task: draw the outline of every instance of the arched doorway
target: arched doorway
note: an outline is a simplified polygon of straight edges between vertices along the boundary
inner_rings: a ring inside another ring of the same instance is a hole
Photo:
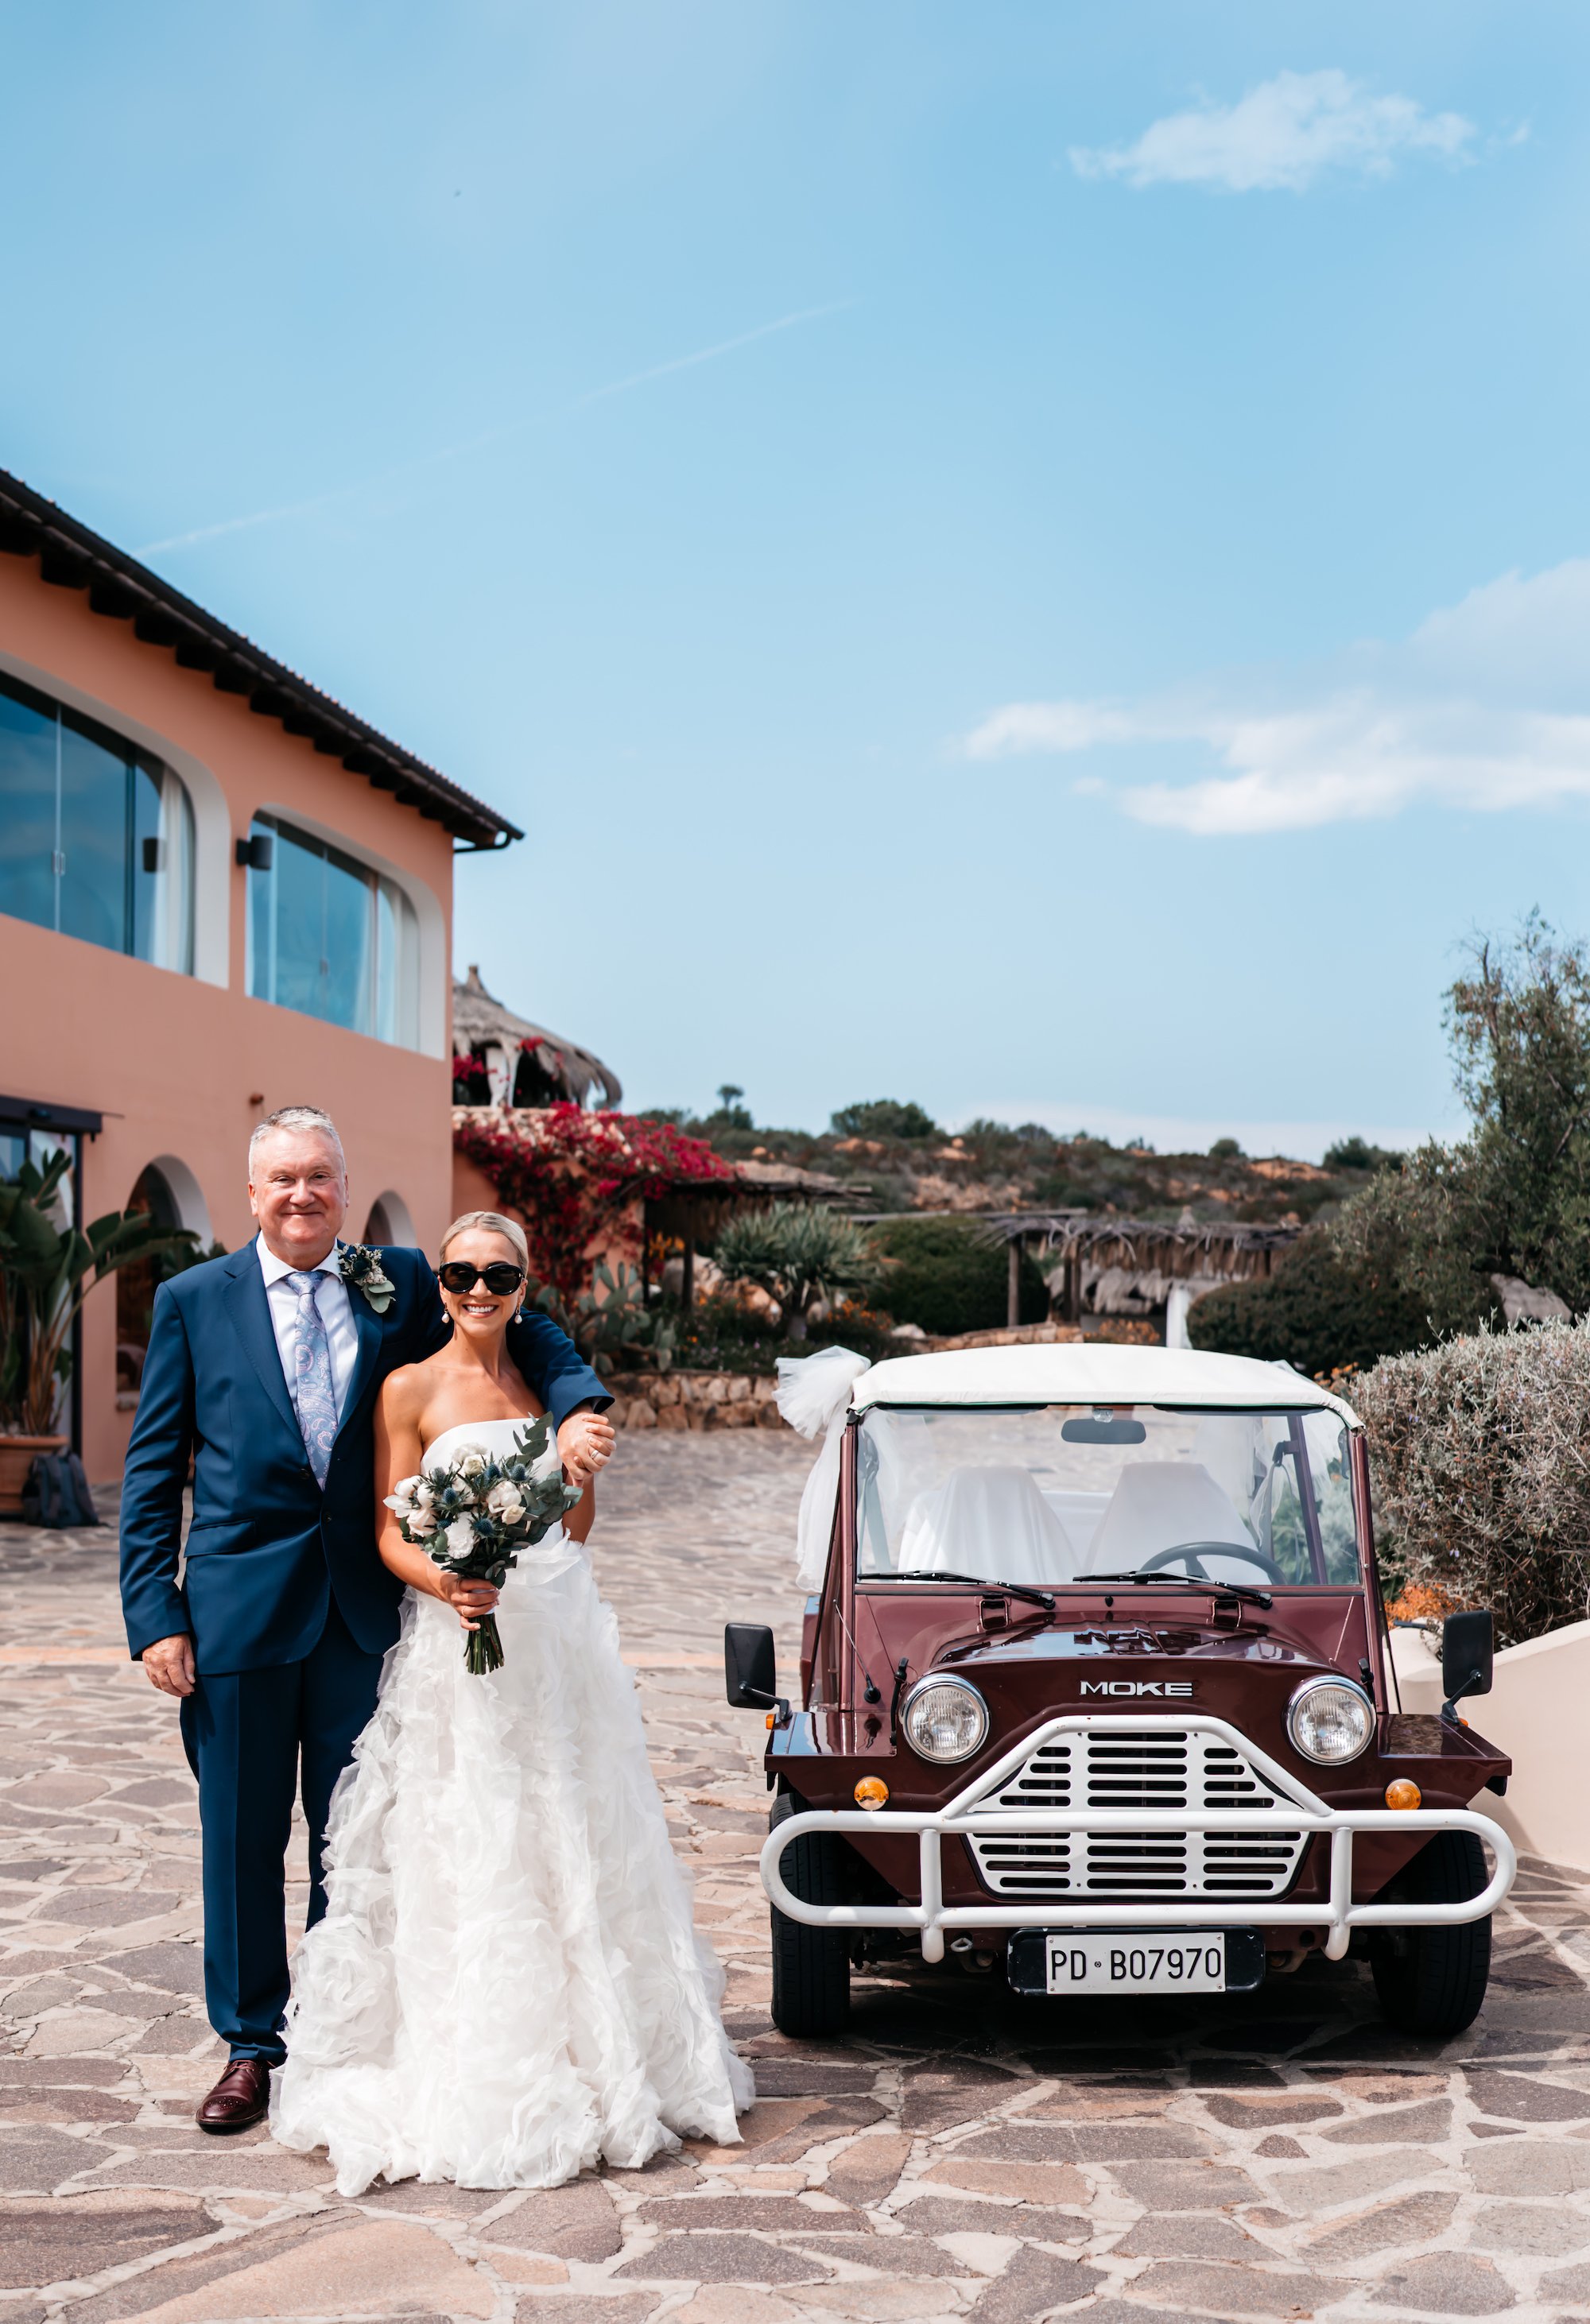
[[[362,1240],[367,1244],[389,1247],[415,1248],[416,1240],[411,1213],[402,1197],[390,1189],[378,1196],[371,1206]]]
[[[141,1172],[126,1204],[127,1211],[148,1216],[162,1227],[190,1230],[197,1238],[189,1253],[168,1253],[134,1262],[116,1271],[116,1361],[118,1408],[129,1409],[136,1405],[149,1340],[154,1295],[161,1282],[211,1254],[208,1207],[192,1171],[176,1157],[161,1156]]]
[[[118,1406],[135,1406],[148,1346],[154,1292],[165,1271],[158,1259],[147,1257],[122,1268],[116,1273],[116,1380]],[[174,1196],[162,1173],[153,1164],[141,1172],[126,1204],[127,1210],[151,1218],[158,1225],[174,1228],[181,1223]]]

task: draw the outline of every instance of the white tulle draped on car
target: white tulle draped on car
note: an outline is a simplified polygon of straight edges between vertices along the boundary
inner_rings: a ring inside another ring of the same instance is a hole
[[[845,1418],[855,1380],[870,1369],[869,1359],[837,1345],[803,1359],[779,1358],[776,1404],[782,1418],[804,1436],[825,1439],[803,1491],[797,1528],[798,1582],[809,1591],[819,1589],[826,1567],[839,1480],[841,1448]]]
[[[735,2141],[735,2113],[752,2101],[751,2077],[720,2029],[721,1969],[693,1928],[689,1890],[671,1848],[647,1758],[634,1687],[620,1659],[615,1618],[598,1597],[584,1554],[557,1529],[509,1575],[498,1609],[505,1666],[487,1678],[467,1673],[458,1618],[439,1600],[407,1594],[402,1637],[387,1661],[378,1707],[336,1793],[328,1835],[329,1911],[295,1955],[286,2065],[274,2079],[271,2124],[278,2139],[300,2151],[328,2147],[342,2193],[356,2195],[381,2175],[492,2188],[558,2184],[600,2160],[633,2169],[687,2134]],[[429,1465],[469,1444],[506,1444],[517,1424],[504,1421],[450,1431],[427,1451]]]

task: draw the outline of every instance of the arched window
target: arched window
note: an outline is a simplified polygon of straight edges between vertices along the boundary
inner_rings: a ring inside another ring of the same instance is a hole
[[[248,990],[253,996],[405,1047],[416,1047],[419,1039],[419,938],[414,906],[398,885],[326,842],[273,816],[253,818],[248,919]]]
[[[193,811],[186,789],[171,770],[108,730],[11,678],[0,679],[0,912],[182,973],[193,973]]]
[[[415,1236],[411,1214],[401,1196],[388,1189],[371,1206],[362,1240],[367,1244],[377,1246],[415,1248]]]

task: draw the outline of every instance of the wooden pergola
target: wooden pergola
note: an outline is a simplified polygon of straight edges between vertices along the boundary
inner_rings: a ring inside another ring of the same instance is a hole
[[[1147,1222],[1086,1212],[1002,1213],[987,1222],[1006,1242],[1009,1252],[1008,1317],[1012,1327],[1019,1320],[1020,1268],[1023,1254],[1036,1241],[1051,1269],[1057,1259],[1065,1266],[1064,1313],[1067,1322],[1080,1322],[1086,1263],[1178,1279],[1229,1281],[1270,1276],[1276,1252],[1287,1250],[1301,1230],[1298,1227],[1217,1222]]]
[[[1288,1249],[1301,1230],[1298,1227],[1212,1221],[1150,1222],[1081,1209],[1001,1213],[954,1211],[920,1211],[887,1216],[953,1218],[982,1226],[994,1239],[1005,1241],[1009,1256],[1007,1314],[1009,1329],[1019,1325],[1021,1267],[1023,1256],[1034,1247],[1047,1274],[1063,1262],[1066,1277],[1062,1301],[1065,1321],[1079,1323],[1083,1312],[1084,1275],[1087,1263],[1178,1279],[1223,1282],[1270,1275],[1275,1253]],[[866,1223],[883,1223],[884,1214],[866,1213]]]

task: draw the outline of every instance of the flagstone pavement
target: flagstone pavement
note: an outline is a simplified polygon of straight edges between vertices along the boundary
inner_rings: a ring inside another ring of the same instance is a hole
[[[850,2037],[824,2048],[787,2044],[768,2023],[766,1923],[753,1864],[765,1818],[759,1720],[723,1706],[717,1642],[725,1618],[772,1618],[792,1669],[791,1524],[809,1452],[793,1439],[762,1432],[626,1437],[605,1491],[594,1548],[635,1673],[676,1844],[694,1872],[698,1917],[727,1966],[729,2027],[754,2064],[760,2094],[738,2148],[689,2144],[641,2173],[591,2174],[557,2191],[497,2194],[405,2183],[342,2201],[319,2159],[197,2133],[190,2113],[217,2064],[200,2003],[195,1806],[170,1701],[155,1696],[117,1646],[113,1535],[0,1535],[0,2324],[272,2319],[478,2319],[505,2324],[779,2324],[970,2316],[984,2324],[1079,2315],[1094,2324],[1166,2324],[1169,2318],[1382,2319],[1590,2316],[1590,1878],[1530,1864],[1500,1924],[1496,1981],[1476,2027],[1446,2046],[1393,2038],[1378,2024],[1364,1972],[1349,1964],[1276,1978],[1246,2000],[1146,2004],[1130,2015],[1010,2000],[967,1978],[861,1985]],[[1565,1737],[1564,1765],[1576,1780],[1584,1738]]]

